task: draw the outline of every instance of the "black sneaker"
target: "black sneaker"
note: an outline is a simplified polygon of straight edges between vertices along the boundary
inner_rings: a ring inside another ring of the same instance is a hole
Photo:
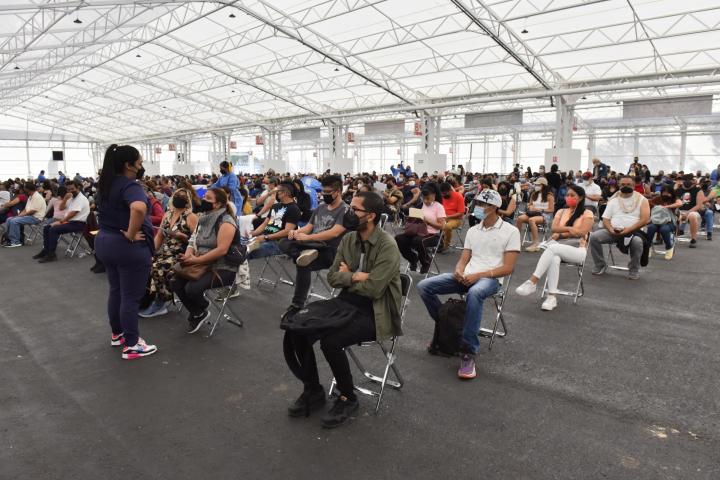
[[[39,263],[47,263],[51,262],[56,261],[58,260],[56,254],[50,254],[38,260]]]
[[[711,232],[707,232],[706,235],[706,240],[708,241],[712,241],[712,234]]]
[[[321,386],[319,389],[303,392],[288,408],[288,415],[291,417],[308,417],[310,413],[323,407],[326,402],[326,396],[324,391]]]
[[[421,274],[425,274],[429,272],[431,265],[431,263],[427,262],[429,263],[422,263],[421,266],[420,272]]]
[[[350,399],[342,395],[336,399],[334,404],[326,414],[322,417],[322,427],[329,429],[338,427],[347,421],[359,408],[359,403],[357,399]]]
[[[37,260],[42,258],[46,256],[45,250],[44,249],[32,257],[32,259],[36,259]]]
[[[409,266],[409,271],[416,272],[417,272],[417,263],[410,263]]]
[[[689,246],[689,248],[697,248],[697,243],[696,239],[691,239]]]
[[[281,321],[284,321],[289,317],[295,314],[303,308],[293,304],[291,304],[282,315],[281,317]]]
[[[106,269],[103,264],[95,264],[91,269],[92,272],[98,274],[107,272],[106,271]]]
[[[211,316],[210,310],[205,310],[200,315],[190,317],[188,323],[188,328],[187,333],[192,334],[196,333],[202,326],[205,321]]]

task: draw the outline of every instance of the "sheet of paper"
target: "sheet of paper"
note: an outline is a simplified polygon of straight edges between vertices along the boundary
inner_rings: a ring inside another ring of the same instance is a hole
[[[409,211],[409,217],[414,218],[420,219],[424,219],[424,216],[422,210],[417,208],[410,208]]]

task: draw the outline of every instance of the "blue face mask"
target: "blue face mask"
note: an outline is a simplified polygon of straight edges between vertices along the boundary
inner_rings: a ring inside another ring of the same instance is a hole
[[[473,211],[473,215],[477,220],[482,221],[486,218],[486,214],[485,209],[479,206],[476,206]]]

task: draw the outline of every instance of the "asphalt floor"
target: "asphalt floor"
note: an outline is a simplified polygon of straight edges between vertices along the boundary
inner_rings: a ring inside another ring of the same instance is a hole
[[[628,280],[625,272],[612,270],[602,277],[585,274],[585,294],[576,305],[562,297],[555,312],[541,312],[539,297],[521,298],[511,291],[532,273],[539,254],[522,253],[505,310],[509,333],[489,350],[483,339],[475,381],[457,380],[457,359],[428,356],[425,350],[433,325],[416,293],[412,292],[397,361],[407,383],[401,391],[388,391],[376,417],[371,399],[363,396],[358,416],[349,424],[331,431],[320,428],[320,414],[298,419],[286,416],[286,407],[302,389],[285,365],[278,323],[293,291],[286,285],[254,287],[229,303],[231,310],[245,321],[242,328],[223,323],[210,339],[205,329],[195,335],[186,335],[184,315],[176,313],[141,321],[142,336],[160,348],[153,357],[125,362],[110,345],[105,309],[107,290],[106,276],[91,274],[92,258],[74,258],[43,265],[31,260],[37,246],[0,250],[4,274],[0,294],[0,479],[185,479],[438,478],[491,479],[720,479],[720,285],[718,243],[701,240],[695,251],[681,243],[672,262],[654,257],[638,281]],[[442,271],[451,271],[460,252],[454,251],[437,256]],[[370,365],[379,366],[378,350],[364,349],[359,353]],[[576,272],[563,267],[560,284],[569,287]],[[319,351],[321,378],[331,377]],[[262,259],[251,266],[255,281]],[[484,327],[493,314],[487,306]]]

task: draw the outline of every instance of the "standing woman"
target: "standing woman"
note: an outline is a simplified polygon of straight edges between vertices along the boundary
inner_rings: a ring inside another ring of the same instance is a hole
[[[123,346],[122,358],[130,360],[153,354],[157,351],[156,345],[149,345],[139,336],[138,323],[139,303],[144,294],[150,273],[152,253],[154,249],[151,224],[147,217],[148,207],[148,198],[143,188],[137,181],[144,176],[143,160],[138,150],[131,146],[111,145],[106,152],[98,186],[97,203],[100,230],[95,241],[96,255],[106,268],[109,284],[108,315],[112,331],[111,346]]]
[[[238,177],[231,171],[231,165],[226,161],[220,162],[220,171],[221,175],[216,182],[208,188],[226,188],[229,192],[230,200],[235,206],[235,212],[239,213],[242,212],[243,200],[239,190],[240,185]]]

